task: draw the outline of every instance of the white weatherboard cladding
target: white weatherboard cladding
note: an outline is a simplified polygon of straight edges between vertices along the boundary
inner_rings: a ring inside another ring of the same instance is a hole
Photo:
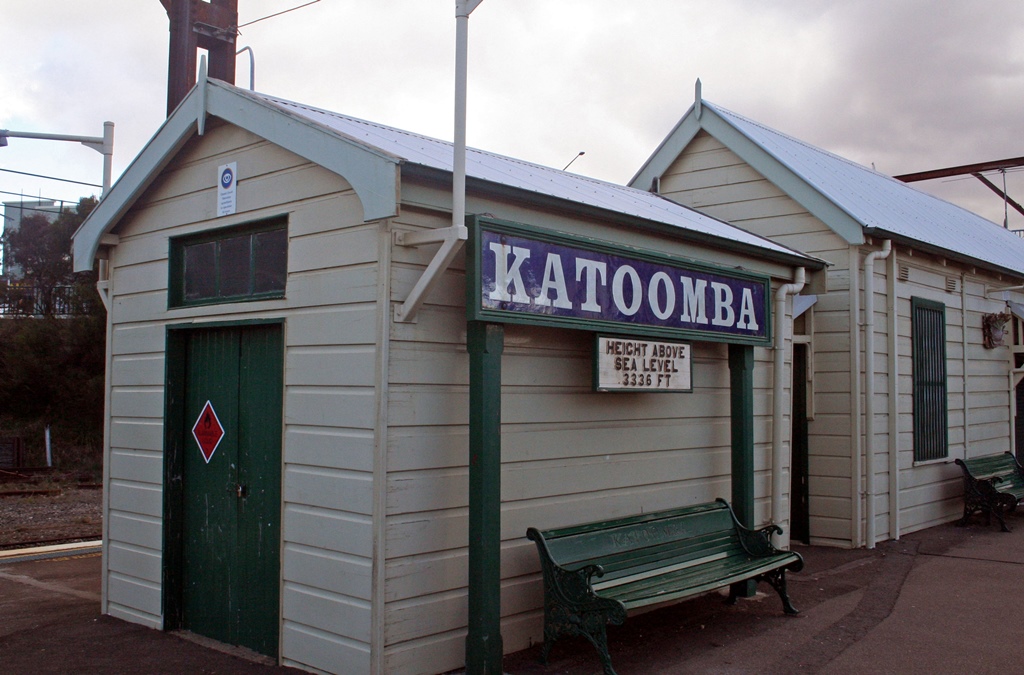
[[[147,191],[118,226],[119,244],[112,252],[111,416],[108,457],[108,500],[107,611],[116,616],[155,627],[162,625],[161,588],[164,349],[167,325],[207,319],[284,318],[286,351],[284,459],[282,660],[295,666],[339,672],[368,672],[372,543],[372,478],[374,371],[378,226],[363,224],[358,199],[342,179],[246,132],[223,125],[194,140]],[[166,310],[168,237],[289,213],[289,276],[286,299]],[[216,184],[201,177],[213,175],[227,157],[239,164],[238,215],[215,220]],[[322,254],[328,248],[340,252],[332,259]]]
[[[982,347],[981,316],[1004,309],[1003,300],[985,292],[1009,283],[984,270],[946,264],[898,245],[892,261],[875,265],[875,354],[876,474],[862,477],[864,486],[873,478],[875,488],[876,532],[882,539],[893,537],[890,491],[890,451],[897,453],[900,535],[952,520],[962,514],[962,481],[952,459],[1006,451],[1010,435],[1012,397],[1007,382],[1007,359],[1005,349],[988,350]],[[856,452],[862,452],[853,405],[851,307],[854,296],[863,308],[863,256],[879,247],[853,247],[719,140],[700,130],[661,175],[661,191],[668,197],[833,263],[816,283],[818,301],[809,312],[811,322],[813,414],[809,424],[809,476],[811,543],[850,546],[853,480]],[[949,456],[946,462],[915,464],[913,457],[911,323],[911,297],[916,296],[943,303],[946,307],[949,429]],[[748,121],[752,138],[771,137],[793,154],[819,159],[833,174],[805,172],[821,180],[835,180],[836,171],[867,172],[872,180],[891,180],[789,138],[778,139],[773,132]],[[905,269],[905,278],[896,281],[896,385],[889,371],[890,344],[886,296],[891,270]],[[897,182],[886,187],[908,199],[943,203]],[[896,386],[896,420],[889,419],[891,387]],[[946,215],[965,218],[957,206]],[[982,220],[986,232],[1002,229]],[[1011,235],[1011,244],[1018,248],[1022,241]],[[859,265],[851,276],[851,260]],[[967,327],[965,355],[963,325]],[[862,499],[860,514],[867,513]]]
[[[502,367],[502,635],[506,653],[542,640],[542,591],[536,550],[524,535],[528,526],[556,527],[590,520],[729,497],[731,489],[730,389],[726,345],[692,343],[693,393],[607,394],[592,390],[594,337],[590,332],[506,325]],[[385,626],[385,673],[443,672],[462,666],[465,653],[468,514],[468,358],[466,353],[464,258],[459,255],[413,324],[392,323],[389,354]],[[755,352],[756,521],[765,522],[769,490],[770,352],[757,348]],[[429,251],[394,248],[392,301],[398,302],[429,259]],[[447,226],[444,214],[405,209],[393,226],[403,230]],[[604,236],[619,243],[678,254],[683,244],[606,230]],[[536,211],[516,213],[517,220],[541,228],[568,230],[555,216]],[[509,204],[478,199],[478,210],[505,215]],[[713,252],[689,247],[686,257],[713,260]],[[745,267],[756,269],[760,264],[748,259]]]
[[[817,274],[848,279],[849,244],[756,171],[720,142],[705,132],[699,132],[687,147],[669,166],[661,180],[661,189],[665,196],[731,221],[762,236],[778,239],[791,246],[803,246],[811,255],[834,262],[834,266]],[[849,520],[851,516],[851,444],[849,295],[844,285],[838,289],[832,284],[825,289],[834,292],[820,293],[813,309],[813,367],[814,417],[809,423],[809,522],[812,542],[843,545],[849,539]]]
[[[210,125],[202,138],[193,138],[144,192],[113,231],[121,240],[111,251],[111,413],[106,601],[109,612],[134,621],[160,626],[165,349],[167,326],[192,322],[285,319],[285,353],[281,658],[284,664],[324,672],[436,673],[460,667],[465,654],[468,408],[464,259],[458,255],[412,323],[391,323],[388,304],[402,302],[432,257],[432,249],[392,246],[391,231],[447,227],[446,194],[423,182],[395,219],[364,223],[361,201],[348,182],[307,160],[234,125]],[[592,337],[588,332],[509,326],[503,356],[502,625],[506,651],[524,648],[542,638],[539,562],[524,534],[529,525],[548,527],[703,501],[730,494],[730,385],[725,344],[693,343],[693,394],[610,395],[591,391]],[[289,274],[285,299],[167,309],[168,238],[288,214]],[[534,208],[522,201],[470,194],[472,208],[538,226],[785,278],[792,272],[784,263],[757,260],[736,249],[721,251],[691,238],[685,243],[650,230],[637,231]],[[755,521],[765,522],[769,487],[770,353],[755,348]],[[239,164],[238,214],[216,219],[216,186],[204,177],[231,160]],[[695,216],[661,198],[626,190],[621,193],[645,206],[660,205],[684,220]],[[545,176],[549,170],[504,159],[496,164]],[[573,178],[575,188],[590,185],[603,195],[618,193],[594,181]],[[743,234],[762,251],[789,251]],[[699,216],[719,237],[723,224]]]

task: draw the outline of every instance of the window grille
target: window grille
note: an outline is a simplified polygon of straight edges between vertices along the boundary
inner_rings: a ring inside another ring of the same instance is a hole
[[[946,351],[945,306],[941,303],[914,297],[912,301],[913,390],[914,456],[915,461],[927,461],[948,457],[948,413]]]

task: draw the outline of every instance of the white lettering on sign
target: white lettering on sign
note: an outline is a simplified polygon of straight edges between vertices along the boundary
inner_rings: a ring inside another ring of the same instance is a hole
[[[691,348],[690,344],[599,336],[597,340],[597,380],[595,388],[600,391],[692,391]]]
[[[573,308],[568,296],[561,258],[557,253],[548,253],[543,276],[543,283],[536,304],[540,306],[552,306],[567,309]],[[552,290],[555,294],[553,301],[550,296]]]
[[[482,307],[553,317],[569,317],[713,332],[722,335],[763,336],[767,309],[763,299],[768,287],[763,281],[728,276],[714,271],[677,269],[665,262],[641,260],[577,249],[562,245],[484,232],[489,239],[482,250],[481,272],[483,283]]]

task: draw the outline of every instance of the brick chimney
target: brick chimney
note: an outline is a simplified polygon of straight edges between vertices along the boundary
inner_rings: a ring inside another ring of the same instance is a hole
[[[168,75],[167,116],[171,114],[195,83],[199,48],[208,51],[208,73],[210,77],[222,80],[233,84],[235,80],[236,40],[238,19],[237,0],[160,0],[168,14],[170,25],[170,41]]]

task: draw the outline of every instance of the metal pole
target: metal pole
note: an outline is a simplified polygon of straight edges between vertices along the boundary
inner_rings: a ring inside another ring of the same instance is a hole
[[[754,526],[755,486],[754,443],[754,403],[753,380],[754,362],[753,347],[749,345],[728,344],[728,357],[730,376],[731,446],[731,498],[734,512],[738,520],[749,529]],[[756,590],[756,582],[749,580],[734,584],[734,595],[740,597],[752,597]]]
[[[112,166],[114,123],[107,120],[104,124],[103,136],[90,136],[40,133],[36,132],[25,132],[5,130],[0,130],[0,138],[19,138],[77,142],[95,150],[103,155],[103,172],[102,195],[106,195],[109,190],[112,180]]]
[[[500,629],[501,477],[501,360],[504,344],[504,325],[469,321],[467,335],[467,348],[470,359],[469,469],[468,626],[466,641],[466,675],[501,675],[503,646]]]
[[[103,167],[103,171],[102,192],[101,197],[105,197],[108,193],[111,186],[112,178],[112,163],[114,135],[114,123],[107,120],[104,124],[104,132],[102,141]]]
[[[255,61],[254,52],[250,46],[246,46],[236,52],[236,56],[244,52],[248,52],[250,61],[250,91],[255,91],[254,82]]]

